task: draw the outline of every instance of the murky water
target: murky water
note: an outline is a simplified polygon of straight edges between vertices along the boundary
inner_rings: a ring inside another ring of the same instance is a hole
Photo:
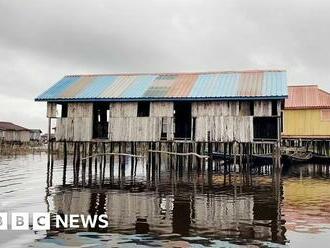
[[[0,212],[46,212],[70,214],[108,214],[110,226],[107,230],[84,228],[35,232],[31,231],[0,231],[0,246],[5,247],[233,247],[240,246],[279,247],[283,246],[302,247],[326,247],[330,242],[330,179],[328,165],[298,165],[283,168],[282,175],[272,172],[271,167],[265,166],[240,172],[237,167],[231,167],[230,173],[223,170],[223,166],[212,172],[207,170],[200,172],[183,170],[175,173],[166,165],[161,165],[160,172],[148,177],[143,163],[138,164],[136,177],[130,178],[130,166],[127,166],[125,176],[120,180],[110,182],[106,171],[104,186],[98,186],[98,177],[93,176],[94,181],[91,187],[72,187],[72,166],[68,165],[66,185],[62,183],[63,169],[63,160],[55,160],[52,184],[47,186],[47,155],[43,154],[12,157],[0,157]],[[119,172],[115,170],[115,178]]]

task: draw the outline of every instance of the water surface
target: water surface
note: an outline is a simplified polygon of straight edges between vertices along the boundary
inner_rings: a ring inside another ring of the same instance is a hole
[[[55,160],[52,182],[47,184],[47,154],[10,157],[0,157],[0,212],[39,212],[48,211],[52,213],[77,214],[108,214],[110,225],[108,229],[83,228],[44,232],[24,231],[0,231],[0,246],[7,247],[233,247],[249,245],[259,247],[309,247],[313,245],[320,247],[326,247],[330,241],[330,187],[328,165],[297,165],[285,167],[281,173],[274,173],[271,166],[253,167],[241,170],[236,166],[231,166],[229,171],[224,171],[222,164],[212,171],[189,170],[186,163],[179,164],[181,170],[175,171],[162,160],[158,172],[149,176],[143,163],[138,163],[136,177],[131,178],[129,162],[123,176],[118,180],[118,172],[115,168],[114,180],[110,181],[107,169],[102,187],[98,177],[93,174],[93,183],[89,186],[72,186],[72,164],[68,166],[65,186],[63,183],[63,159]]]

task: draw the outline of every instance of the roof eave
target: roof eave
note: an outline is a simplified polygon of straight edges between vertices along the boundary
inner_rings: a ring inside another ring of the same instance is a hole
[[[287,98],[287,94],[282,96],[266,96],[236,97],[238,96],[232,97],[163,97],[165,98],[157,97],[132,98],[36,98],[35,101],[40,102],[99,102],[103,101],[112,102],[121,102],[144,101],[215,101],[238,100],[283,100]]]

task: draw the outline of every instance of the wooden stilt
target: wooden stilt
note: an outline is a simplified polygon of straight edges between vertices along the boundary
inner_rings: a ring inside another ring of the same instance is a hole
[[[66,183],[66,179],[67,163],[67,144],[66,140],[64,140],[63,147],[63,185],[67,184]]]

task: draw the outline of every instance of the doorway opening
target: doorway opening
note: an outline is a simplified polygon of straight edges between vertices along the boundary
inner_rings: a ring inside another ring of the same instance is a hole
[[[175,129],[175,133],[174,137],[177,139],[191,139],[191,103],[189,102],[175,102],[174,105],[174,113]]]
[[[96,139],[108,139],[108,134],[109,114],[109,103],[105,103],[99,102],[101,103],[94,103],[93,108],[93,138]]]
[[[254,139],[257,140],[277,140],[278,138],[278,121],[277,117],[254,117],[253,119],[254,133]]]

